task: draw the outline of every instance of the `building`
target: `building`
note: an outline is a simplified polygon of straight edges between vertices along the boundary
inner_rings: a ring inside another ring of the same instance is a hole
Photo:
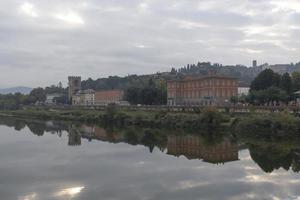
[[[248,87],[238,87],[238,95],[239,97],[243,95],[248,95],[250,90],[250,88]]]
[[[59,98],[63,96],[63,94],[55,93],[51,94],[47,94],[46,97],[45,103],[48,104],[56,104],[57,102],[56,103],[57,98]]]
[[[79,76],[69,76],[68,79],[68,98],[70,103],[72,100],[72,96],[76,94],[77,92],[81,90],[81,77]]]
[[[253,60],[252,65],[252,67],[257,67],[257,60]]]
[[[219,75],[216,75],[215,73],[211,73],[205,76],[186,76],[177,80],[171,80],[167,82],[167,104],[170,106],[183,106],[187,105],[191,106],[212,105],[223,105],[230,100],[230,97],[237,96],[238,88],[238,79]]]
[[[104,105],[113,104],[126,105],[129,103],[126,101],[124,101],[124,91],[122,90],[105,90],[101,91],[96,91],[95,94],[95,105]]]
[[[205,142],[202,137],[194,135],[187,135],[181,136],[173,135],[169,135],[167,139],[167,154],[172,155],[178,157],[182,155],[189,159],[201,159],[206,162],[213,163],[223,163],[231,161],[235,161],[238,160],[238,147],[237,143],[233,142],[228,138],[224,138],[222,142],[210,145]]]
[[[88,90],[79,90],[76,94],[72,96],[72,105],[78,105],[85,106],[94,105],[95,101],[95,94],[94,90],[90,89],[86,89]]]

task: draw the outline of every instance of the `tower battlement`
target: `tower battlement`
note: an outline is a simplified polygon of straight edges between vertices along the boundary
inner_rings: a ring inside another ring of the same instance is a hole
[[[77,93],[80,89],[81,91],[81,76],[68,76],[68,83],[69,87],[68,92],[68,96],[69,100],[71,100],[73,95]]]
[[[68,80],[77,79],[81,79],[81,76],[68,76]]]

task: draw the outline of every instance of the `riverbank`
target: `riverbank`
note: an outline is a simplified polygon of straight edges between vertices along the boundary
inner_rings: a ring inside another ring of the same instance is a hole
[[[91,123],[98,123],[103,125],[124,126],[138,126],[156,128],[169,128],[173,129],[178,128],[192,129],[211,130],[228,127],[231,125],[232,118],[228,114],[220,113],[214,108],[206,108],[200,111],[189,113],[178,113],[163,111],[155,111],[151,112],[139,111],[125,111],[121,110],[116,106],[110,106],[103,110],[85,110],[77,109],[79,110],[45,109],[31,109],[8,111],[1,111],[0,115],[5,116],[12,116],[26,118],[46,119],[53,120],[75,121]]]
[[[69,110],[63,109],[29,109],[10,111],[0,111],[0,116],[11,116],[24,118],[54,120],[74,121],[88,123],[96,123],[105,126],[113,126],[117,127],[132,126],[138,126],[148,128],[181,129],[186,129],[201,132],[219,132],[230,131],[235,133],[238,135],[253,137],[275,137],[280,138],[295,137],[300,137],[300,118],[285,111],[274,113],[258,113],[236,114],[219,112],[216,108],[209,107],[190,113],[178,113],[163,111],[125,111],[120,109],[116,106],[109,106],[102,110],[87,110],[75,109]]]

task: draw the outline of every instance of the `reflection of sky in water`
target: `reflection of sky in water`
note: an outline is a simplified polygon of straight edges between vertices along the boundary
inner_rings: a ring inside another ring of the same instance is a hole
[[[67,146],[68,142],[67,133],[63,131],[62,138],[48,133],[41,137],[31,134],[28,128],[18,131],[1,125],[0,130],[1,137],[0,144],[0,193],[1,199],[10,200],[17,200],[88,199],[120,199],[124,200],[143,199],[147,200],[158,199],[183,199],[187,200],[194,199],[291,199],[300,199],[300,193],[299,189],[300,183],[300,175],[296,173],[282,169],[276,170],[271,173],[265,173],[252,160],[247,149],[239,152],[239,161],[235,161],[216,165],[196,160],[189,160],[182,156],[176,157],[168,155],[156,148],[150,154],[148,148],[141,145],[134,146],[123,143],[115,144],[94,140],[90,142],[84,138],[81,142],[81,146]]]

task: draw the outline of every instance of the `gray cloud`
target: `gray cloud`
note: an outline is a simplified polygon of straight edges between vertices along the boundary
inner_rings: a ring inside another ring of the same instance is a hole
[[[113,75],[142,74],[168,70],[172,67],[178,67],[188,63],[193,63],[200,60],[205,61],[220,62],[224,64],[243,64],[248,65],[252,59],[257,59],[261,62],[278,63],[298,62],[299,58],[298,54],[300,45],[298,41],[300,28],[299,20],[300,12],[300,2],[296,0],[242,0],[238,1],[224,0],[202,0],[180,1],[168,0],[164,1],[154,0],[113,1],[103,0],[76,1],[66,0],[41,1],[33,0],[28,1],[13,0],[0,2],[0,68],[2,72],[0,76],[0,86],[4,87],[20,85],[34,86],[39,85],[44,86],[65,80],[68,75],[82,75],[84,79],[90,77],[95,78]]]

